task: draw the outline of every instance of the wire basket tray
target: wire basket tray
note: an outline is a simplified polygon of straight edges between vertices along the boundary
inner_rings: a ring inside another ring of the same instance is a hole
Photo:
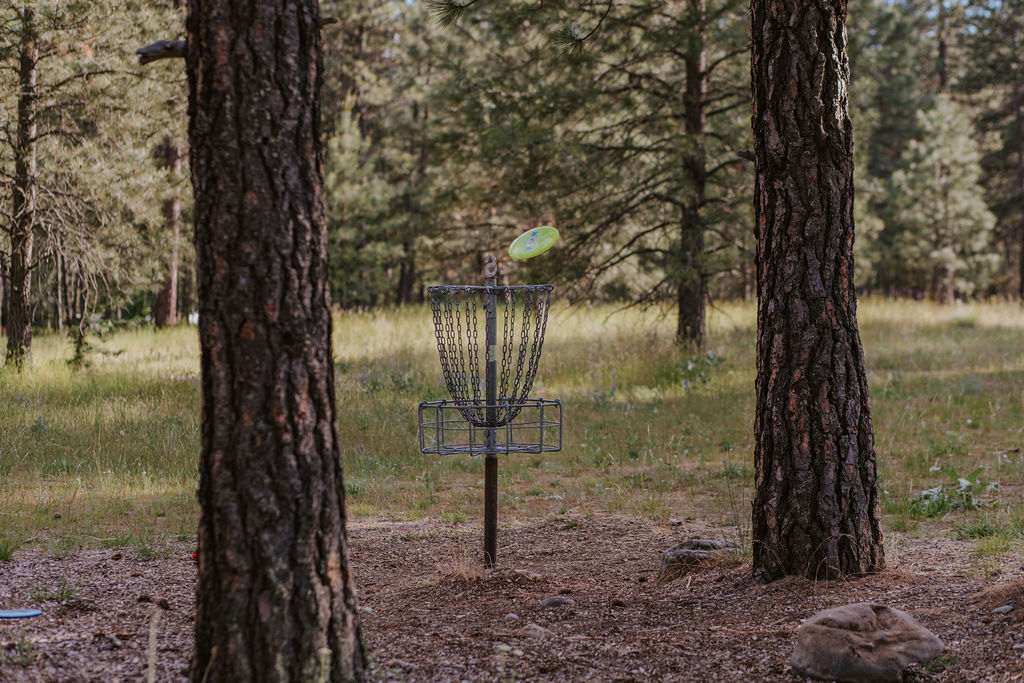
[[[491,405],[473,402],[469,407],[484,412],[490,408],[517,415],[500,427],[489,430],[464,419],[467,406],[444,400],[423,402],[419,406],[419,444],[421,453],[442,455],[521,454],[560,451],[562,446],[562,405],[560,400],[528,399],[511,404],[506,402]],[[485,446],[487,431],[494,431],[494,446]]]

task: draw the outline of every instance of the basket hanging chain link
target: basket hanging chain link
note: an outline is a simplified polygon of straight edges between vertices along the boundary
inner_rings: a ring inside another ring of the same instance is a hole
[[[498,396],[507,396],[512,360],[512,354],[514,350],[514,341],[509,329],[510,316],[514,330],[514,313],[516,300],[514,291],[505,289],[504,294],[503,329],[501,364],[501,370],[498,391]],[[507,419],[503,413],[508,410],[507,405],[499,408],[500,415],[497,420],[501,423],[507,423],[511,418]]]

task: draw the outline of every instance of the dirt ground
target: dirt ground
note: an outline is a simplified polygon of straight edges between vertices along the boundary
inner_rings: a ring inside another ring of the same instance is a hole
[[[627,517],[571,517],[518,521],[499,531],[498,568],[485,572],[480,563],[481,530],[478,525],[357,521],[350,528],[353,568],[361,596],[362,627],[376,677],[383,680],[422,681],[799,681],[788,666],[797,624],[818,610],[854,602],[878,602],[910,612],[944,641],[947,650],[930,668],[910,670],[908,681],[1024,681],[1024,593],[1008,587],[1024,579],[1024,558],[1019,553],[997,561],[977,557],[972,542],[949,538],[915,539],[892,534],[886,539],[890,569],[879,575],[835,584],[790,578],[765,586],[750,582],[743,560],[718,562],[660,586],[656,575],[663,550],[693,537],[732,540],[726,533],[690,522],[666,527]],[[159,681],[184,680],[191,649],[195,572],[188,545],[169,547],[167,559],[143,559],[119,550],[86,550],[55,560],[26,549],[0,565],[0,608],[38,607],[44,615],[30,619],[0,620],[0,681],[145,681],[152,651]],[[574,604],[542,608],[539,602],[553,596],[569,597]],[[1012,611],[991,611],[1012,604]]]

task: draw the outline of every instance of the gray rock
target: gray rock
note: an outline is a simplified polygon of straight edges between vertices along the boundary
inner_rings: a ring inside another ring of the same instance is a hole
[[[791,659],[793,670],[798,674],[824,680],[833,680],[845,683],[870,682],[899,682],[906,667],[914,663],[926,663],[942,653],[943,645],[939,639],[905,612],[877,604],[858,603],[817,612],[797,628],[797,640]]]
[[[713,560],[723,553],[739,551],[738,544],[728,541],[718,541],[707,539],[691,539],[664,551],[662,558],[658,578],[658,582],[667,582],[678,578],[686,574],[692,569],[699,567]]]
[[[575,606],[575,601],[571,598],[560,595],[556,595],[543,599],[540,603],[541,608],[547,608],[567,606]]]
[[[690,539],[676,546],[676,548],[708,551],[719,550],[738,550],[739,546],[735,543],[730,541],[719,541],[708,539]]]
[[[1007,604],[1008,605],[1003,605],[992,610],[992,613],[999,614],[1004,614],[1009,612],[1013,610],[1015,606]]]
[[[519,620],[519,616],[517,614],[513,613],[509,613],[503,618],[507,622],[511,622]]]
[[[524,636],[538,640],[543,640],[554,635],[552,631],[531,622],[522,628],[520,631]]]

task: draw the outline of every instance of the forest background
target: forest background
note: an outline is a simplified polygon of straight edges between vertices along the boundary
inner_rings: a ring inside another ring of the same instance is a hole
[[[485,4],[448,26],[437,21],[428,3],[399,0],[323,1],[322,14],[336,21],[325,26],[325,197],[331,252],[333,302],[345,309],[420,303],[427,283],[475,281],[485,252],[499,252],[525,227],[550,222],[564,235],[558,258],[505,267],[505,278],[518,283],[552,281],[576,301],[675,302],[680,340],[703,341],[706,302],[755,296],[747,4],[736,0],[671,0],[584,5],[562,2]],[[132,53],[155,36],[182,37],[184,9],[177,0],[72,2],[7,2],[0,10],[0,319],[8,338],[7,358],[20,358],[31,345],[31,327],[78,331],[134,322],[176,323],[196,308],[185,134],[186,92],[180,60],[165,60],[140,68]],[[848,29],[857,161],[857,283],[862,292],[951,303],[957,300],[1022,297],[1024,287],[1024,3],[1020,0],[851,0]]]

